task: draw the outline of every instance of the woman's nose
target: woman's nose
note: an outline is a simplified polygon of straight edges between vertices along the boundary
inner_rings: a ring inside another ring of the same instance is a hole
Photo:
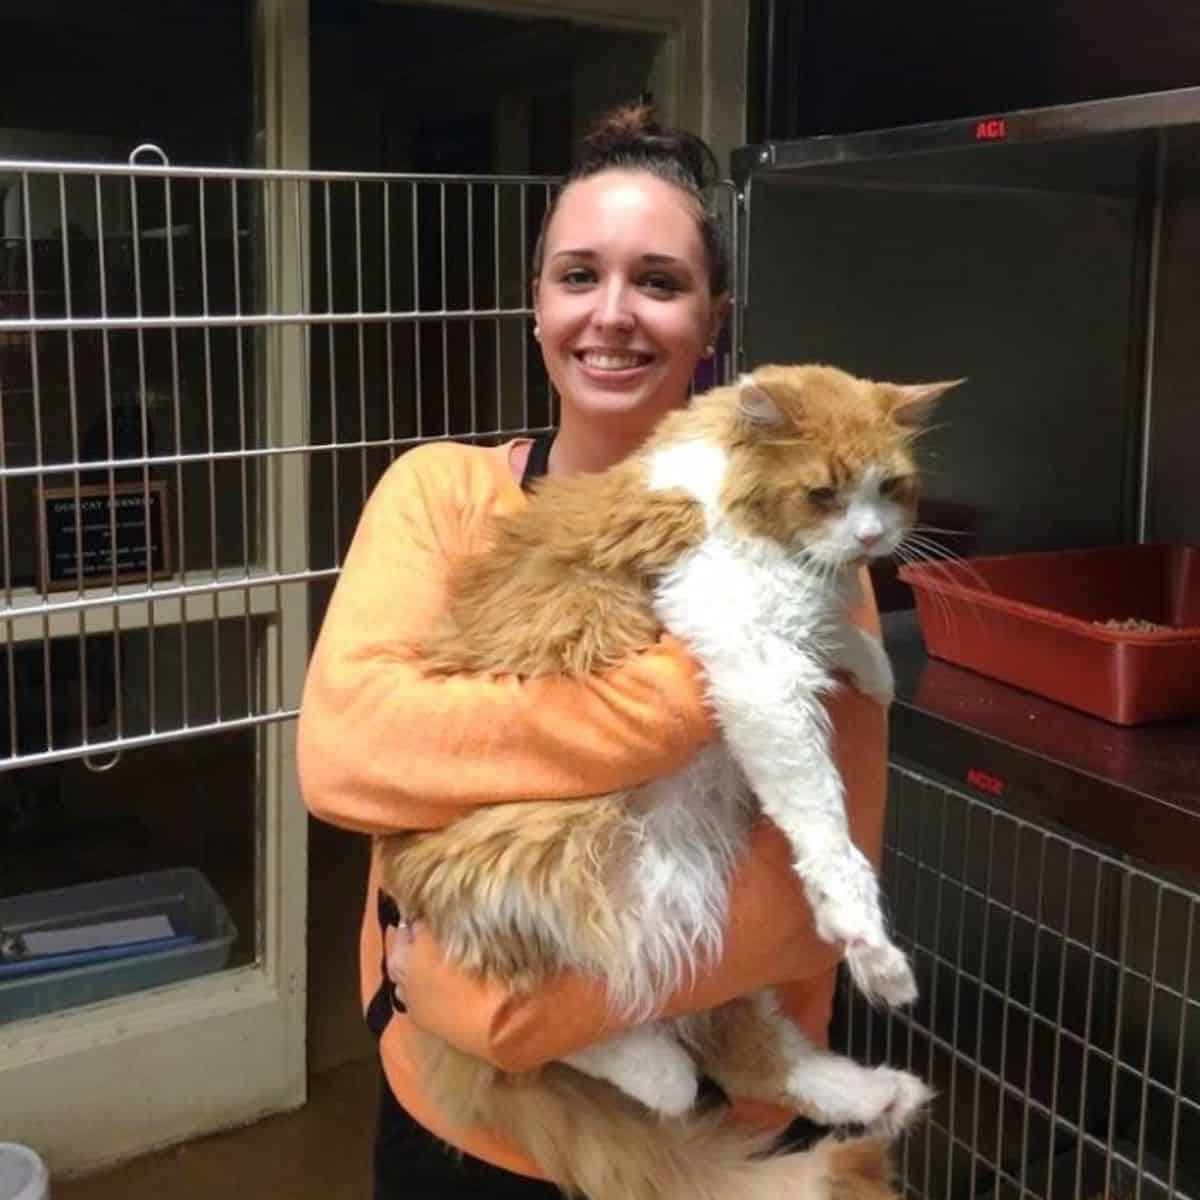
[[[597,292],[597,305],[592,317],[598,327],[622,331],[632,330],[635,320],[628,293],[622,282],[614,280]]]

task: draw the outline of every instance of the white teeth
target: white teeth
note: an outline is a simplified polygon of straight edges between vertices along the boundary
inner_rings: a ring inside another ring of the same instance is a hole
[[[611,351],[600,351],[595,350],[584,352],[581,356],[582,361],[589,367],[607,370],[620,370],[633,368],[643,365],[647,360],[649,356]]]

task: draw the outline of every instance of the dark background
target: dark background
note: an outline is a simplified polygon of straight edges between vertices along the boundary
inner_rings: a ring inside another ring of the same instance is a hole
[[[1192,0],[922,0],[894,5],[881,0],[755,0],[751,14],[749,142],[862,130],[1139,93],[1200,84],[1200,4]]]

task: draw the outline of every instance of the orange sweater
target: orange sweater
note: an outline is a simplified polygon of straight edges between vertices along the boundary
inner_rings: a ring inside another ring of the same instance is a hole
[[[443,826],[478,805],[532,799],[565,799],[630,788],[680,768],[716,732],[697,664],[670,638],[601,678],[427,678],[401,650],[426,630],[444,601],[451,561],[482,546],[490,519],[527,503],[510,469],[511,443],[493,449],[441,443],[412,450],[388,470],[365,506],[309,665],[299,721],[299,772],[306,803],[316,817],[365,834]],[[405,1015],[392,1015],[380,1041],[385,1076],[398,1100],[416,1119],[446,1141],[506,1169],[537,1176],[535,1164],[490,1131],[453,1129],[425,1098],[413,1063],[410,1038],[414,1023],[507,1070],[527,1070],[589,1044],[614,1027],[599,984],[567,976],[535,996],[522,998],[448,968],[429,936],[417,936],[409,963]],[[735,877],[724,958],[710,974],[670,1001],[669,1013],[697,1011],[765,986],[777,986],[787,1010],[815,1042],[825,1041],[838,951],[817,938],[785,843],[773,826],[759,825]],[[886,768],[886,714],[858,693],[843,687],[830,701],[838,760],[846,782],[852,833],[858,845],[877,863],[881,844]],[[361,989],[365,1005],[380,987],[383,944],[376,913],[377,860],[373,855],[360,940]],[[854,617],[867,628],[879,629],[870,601]],[[757,1111],[758,1119],[786,1119]]]

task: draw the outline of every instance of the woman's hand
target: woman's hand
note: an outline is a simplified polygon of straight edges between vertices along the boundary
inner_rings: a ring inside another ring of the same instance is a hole
[[[395,1000],[398,1006],[404,1008],[406,999],[407,968],[415,934],[415,926],[403,921],[396,925],[389,926],[385,934],[385,956],[387,975],[393,987]]]

